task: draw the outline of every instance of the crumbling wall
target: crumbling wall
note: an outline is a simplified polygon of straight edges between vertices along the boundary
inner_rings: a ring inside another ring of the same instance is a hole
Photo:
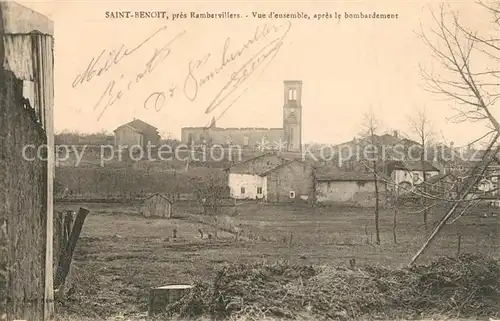
[[[45,32],[37,15],[25,8],[14,3],[0,2],[0,319],[9,320],[21,319],[28,320],[42,320],[44,316],[46,235],[47,191],[47,150],[43,149],[48,139],[42,123],[45,119],[45,103],[52,98],[44,90],[52,90],[50,83],[44,84],[45,80],[52,78],[52,70],[45,74],[45,70],[53,68],[38,58],[51,48],[45,44],[36,44],[34,39],[42,42],[46,41],[45,37],[26,33],[33,31],[33,23],[39,21],[40,25],[36,30]],[[26,94],[26,84],[33,84],[31,105],[23,98],[23,90]],[[31,59],[31,66],[24,65],[26,56]],[[24,147],[30,145],[34,147],[29,149],[23,154]],[[23,44],[29,52],[19,50]],[[11,59],[19,53],[18,61]],[[25,15],[15,15],[16,11]]]
[[[6,235],[3,239],[2,252],[8,254],[1,256],[0,268],[2,268],[3,285],[2,298],[7,319],[16,319],[39,320],[43,317],[43,310],[44,288],[46,195],[46,180],[47,162],[42,158],[46,155],[41,153],[42,157],[38,157],[33,150],[26,155],[30,160],[24,158],[22,154],[23,146],[30,144],[41,147],[46,141],[46,136],[40,125],[33,120],[32,112],[25,109],[21,103],[22,93],[22,82],[16,78],[12,72],[1,69],[0,74],[0,138],[1,142],[0,155],[0,170],[2,181],[0,194],[4,198],[0,203],[0,217],[6,225]]]
[[[39,313],[43,312],[44,284],[45,248],[46,179],[47,163],[43,152],[39,158],[32,149],[23,157],[22,153],[23,147],[29,144],[42,147],[46,142],[46,136],[40,125],[34,120],[32,111],[25,109],[21,103],[22,93],[22,81],[18,80],[10,71],[0,70],[0,135],[1,143],[0,154],[2,178],[1,193],[4,199],[0,206],[0,217],[3,217],[6,227],[6,232],[4,250],[7,254],[3,262],[6,272],[5,294],[7,318],[35,320],[42,319]]]

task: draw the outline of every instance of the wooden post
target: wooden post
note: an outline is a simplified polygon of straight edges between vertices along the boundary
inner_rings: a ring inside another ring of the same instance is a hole
[[[394,244],[397,244],[396,226],[397,222],[397,209],[396,204],[394,205],[393,226],[392,230],[393,236],[393,240]]]
[[[190,291],[194,287],[191,285],[168,285],[166,286],[151,288],[150,292],[148,308],[148,317],[151,317],[155,314],[165,309],[168,305],[173,303],[179,300]]]
[[[48,56],[43,56],[46,59],[45,64],[47,72],[46,78],[50,83],[44,85],[44,114],[45,130],[47,138],[47,192],[46,196],[47,200],[46,217],[46,232],[45,255],[44,299],[44,320],[49,320],[54,315],[54,291],[53,286],[54,282],[53,277],[54,272],[53,249],[53,238],[54,210],[53,205],[54,195],[53,186],[55,174],[55,152],[54,135],[53,112],[53,98],[54,94],[52,49]]]
[[[460,254],[461,248],[461,235],[458,235],[458,239],[457,252],[457,256],[461,255]]]
[[[89,212],[90,211],[84,208],[80,208],[76,217],[70,236],[69,240],[64,250],[64,254],[58,265],[57,270],[55,286],[58,289],[63,285],[68,274],[73,256],[74,250],[82,229],[84,221]]]

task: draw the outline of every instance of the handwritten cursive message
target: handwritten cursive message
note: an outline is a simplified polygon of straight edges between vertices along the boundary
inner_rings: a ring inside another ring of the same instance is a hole
[[[290,20],[277,24],[266,24],[258,26],[248,38],[242,38],[226,37],[221,43],[218,49],[187,58],[185,62],[173,61],[185,70],[185,74],[178,79],[173,79],[167,87],[156,88],[147,95],[143,105],[145,109],[159,112],[174,98],[185,99],[191,102],[199,100],[200,94],[205,91],[203,97],[210,97],[208,102],[203,101],[205,115],[212,113],[226,101],[225,108],[219,114],[218,119],[243,95],[250,86],[251,79],[256,80],[265,70],[277,55],[290,31],[292,26]],[[72,84],[75,89],[100,77],[104,76],[112,69],[118,69],[119,65],[126,64],[127,59],[135,55],[143,62],[139,64],[139,72],[122,74],[108,78],[92,109],[98,114],[97,120],[100,120],[109,107],[122,100],[127,93],[140,85],[143,80],[163,63],[171,54],[174,47],[180,52],[179,39],[185,37],[186,30],[174,34],[165,26],[156,30],[137,44],[129,46],[124,44],[113,50],[104,49],[95,57],[89,60],[84,71],[76,75]],[[141,54],[135,54],[141,50]],[[162,81],[163,85],[168,81]]]
[[[107,50],[109,49],[103,49],[97,57],[93,57],[89,62],[84,72],[77,74],[71,86],[75,88],[85,83],[90,82],[96,77],[98,77],[106,73],[112,66],[117,65],[125,58],[131,55],[146,44],[157,35],[160,35],[167,30],[166,25],[157,30],[151,35],[133,47],[129,48],[123,43],[118,49]]]
[[[239,47],[235,47],[233,38],[227,37],[223,43],[219,52],[209,52],[189,61],[186,65],[187,70],[181,86],[173,85],[166,91],[155,91],[147,97],[144,103],[144,108],[159,111],[173,98],[177,95],[177,87],[182,87],[183,97],[192,102],[198,99],[200,91],[208,84],[216,81],[218,88],[204,112],[207,114],[211,113],[226,100],[232,97],[232,101],[226,107],[219,116],[220,117],[229,109],[248,88],[248,81],[252,75],[259,71],[263,72],[273,60],[281,48],[292,26],[291,22],[287,21],[283,24],[265,24],[257,27],[252,36],[244,41]]]
[[[161,43],[154,47],[151,54],[142,56],[147,57],[139,72],[131,75],[126,75],[122,74],[117,78],[110,79],[107,83],[104,90],[95,104],[93,110],[98,112],[97,120],[100,120],[108,108],[121,99],[151,73],[169,57],[172,45],[180,38],[186,34],[185,30],[172,35],[168,32],[168,28],[164,26],[154,32],[138,44],[130,48],[125,45],[121,45],[118,49],[110,50],[103,50],[100,55],[91,59],[85,71],[77,75],[72,85],[75,88],[80,85],[91,82],[95,77],[99,77],[105,74],[113,66],[119,65],[127,57],[131,56],[142,48],[146,43],[151,42],[155,39],[155,43]],[[102,58],[107,51],[107,59]]]

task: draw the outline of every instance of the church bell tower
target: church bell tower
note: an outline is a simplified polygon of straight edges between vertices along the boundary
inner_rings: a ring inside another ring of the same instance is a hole
[[[301,103],[302,89],[302,81],[288,80],[284,82],[284,95],[283,118],[283,126],[286,144],[288,151],[301,152],[302,150],[302,107]]]

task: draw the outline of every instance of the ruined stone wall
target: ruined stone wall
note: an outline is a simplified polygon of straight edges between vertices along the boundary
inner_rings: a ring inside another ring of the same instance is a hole
[[[54,157],[42,147],[53,142],[53,119],[52,115],[53,99],[53,23],[42,15],[14,2],[0,2],[0,319],[11,320],[19,319],[30,320],[42,320],[44,316],[44,304],[47,298],[45,290],[46,253],[53,243],[46,243],[47,223],[47,215],[52,205],[51,184],[47,184],[52,173],[53,167],[48,165]],[[24,146],[32,146],[23,154]]]
[[[0,314],[6,314],[6,320],[20,319],[31,320],[41,320],[43,316],[45,251],[46,227],[47,162],[38,156],[32,148],[25,159],[22,154],[23,146],[30,144],[40,146],[46,143],[46,136],[39,123],[35,122],[33,112],[24,108],[21,102],[22,92],[22,81],[16,78],[12,72],[0,69],[0,198],[0,222],[5,226],[0,244]]]

